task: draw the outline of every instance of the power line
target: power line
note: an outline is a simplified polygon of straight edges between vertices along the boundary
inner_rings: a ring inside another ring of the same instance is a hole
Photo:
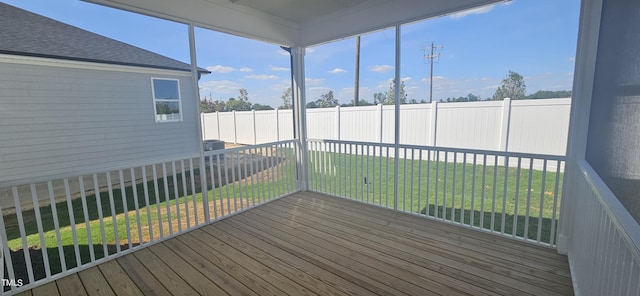
[[[422,48],[423,54],[423,58],[425,62],[425,63],[429,62],[430,66],[430,86],[429,103],[433,102],[432,101],[433,78],[433,64],[435,59],[439,60],[440,56],[440,52],[443,48],[443,46],[434,46],[433,41],[429,49],[431,54],[426,55],[427,48]],[[434,54],[434,50],[438,50],[438,52]]]

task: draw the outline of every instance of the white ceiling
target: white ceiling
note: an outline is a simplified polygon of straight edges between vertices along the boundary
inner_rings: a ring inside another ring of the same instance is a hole
[[[83,0],[90,2],[185,23],[193,23],[198,26],[214,30],[285,46],[310,46],[377,30],[393,26],[460,11],[507,0]]]

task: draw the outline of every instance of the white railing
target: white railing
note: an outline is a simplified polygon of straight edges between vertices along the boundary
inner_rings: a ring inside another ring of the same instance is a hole
[[[203,158],[178,159],[126,168],[71,177],[0,184],[0,190],[8,191],[13,201],[13,207],[3,207],[0,222],[1,255],[8,273],[2,274],[4,287],[0,294],[12,295],[95,265],[157,242],[162,241],[227,216],[297,191],[295,164],[296,141],[290,140],[266,144],[206,152]]]
[[[576,295],[640,295],[640,227],[587,162],[583,161],[579,164],[581,173],[575,186],[575,194],[572,198],[571,208],[573,224],[568,254]]]
[[[565,155],[571,98],[560,99],[487,101],[450,103],[412,104],[400,106],[400,142],[413,145],[449,147],[531,153]],[[320,108],[307,109],[307,138],[387,143],[394,143],[395,114],[393,105]],[[292,110],[269,110],[267,111],[247,111],[206,113],[202,115],[203,139],[218,139],[230,142],[245,144],[256,144],[293,138]]]
[[[396,159],[394,144],[324,140],[308,140],[308,146],[310,190],[347,198],[483,230],[542,245],[555,247],[560,206],[564,156],[558,156],[408,145],[399,145]]]

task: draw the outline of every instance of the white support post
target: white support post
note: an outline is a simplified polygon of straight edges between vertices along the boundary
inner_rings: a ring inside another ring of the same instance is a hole
[[[398,180],[399,174],[399,164],[400,150],[399,146],[400,136],[400,83],[401,76],[400,69],[401,61],[400,57],[401,51],[401,26],[396,24],[395,31],[395,121],[394,128],[395,126],[394,137],[394,210],[398,211],[399,184]]]
[[[497,149],[501,151],[508,151],[509,131],[510,125],[511,103],[511,98],[504,98],[503,103],[502,109],[501,124],[500,141],[499,141]]]
[[[336,114],[336,138],[338,141],[341,140],[341,135],[340,131],[341,127],[340,128],[341,123],[340,118],[340,106],[337,106],[335,107],[336,111],[335,116]]]
[[[561,254],[568,254],[571,263],[572,257],[570,253],[571,236],[574,225],[574,215],[581,214],[574,211],[574,204],[579,202],[580,189],[575,186],[582,177],[578,164],[585,159],[594,82],[603,2],[602,0],[589,1],[587,6],[582,4],[581,8],[577,50],[572,93],[571,110],[564,179],[562,189],[562,198],[558,228],[557,251]]]
[[[192,86],[195,93],[195,108],[196,118],[198,118],[197,129],[198,127],[198,135],[202,135],[202,123],[200,113],[200,108],[199,85],[198,86],[199,75],[197,67],[194,23],[189,23],[188,27],[188,31],[190,54],[192,81]],[[204,217],[207,224],[210,220],[209,209],[209,200],[207,188],[207,180],[205,170],[205,160],[203,142],[202,136],[198,136],[198,141],[200,157],[199,166],[201,170],[200,176],[204,213]]]
[[[305,70],[304,63],[305,47],[291,47],[293,79],[293,86],[292,93],[295,107],[294,110],[294,131],[298,141],[296,159],[298,190],[303,191],[308,191],[308,178],[307,137],[306,114]]]
[[[256,111],[254,110],[252,110],[252,114],[253,130],[253,136],[254,142],[253,140],[254,145],[257,145],[257,136],[256,119]]]
[[[438,103],[437,101],[433,101],[431,102],[430,119],[430,136],[428,145],[435,146],[437,145],[437,138],[438,108]]]

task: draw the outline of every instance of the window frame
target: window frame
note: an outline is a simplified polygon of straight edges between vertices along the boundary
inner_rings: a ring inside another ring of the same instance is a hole
[[[181,92],[180,84],[180,80],[175,78],[157,77],[151,77],[151,86],[154,117],[156,123],[183,122],[183,114]],[[156,99],[156,91],[154,83],[157,80],[172,81],[176,81],[177,91],[177,100],[179,111],[178,109],[179,118],[175,119],[163,119],[159,118],[159,114],[157,112],[157,102],[176,102],[176,100]]]

